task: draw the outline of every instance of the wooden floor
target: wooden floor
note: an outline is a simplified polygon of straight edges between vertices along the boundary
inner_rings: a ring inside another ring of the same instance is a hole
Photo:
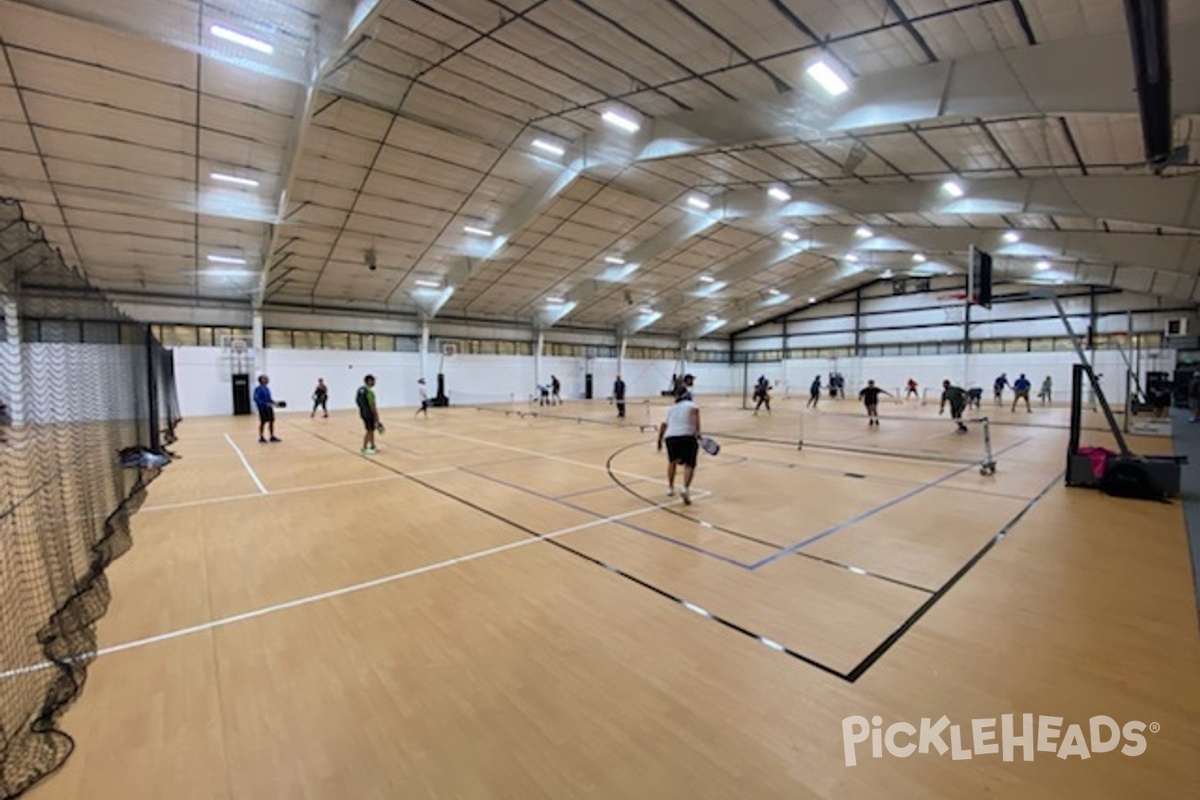
[[[250,418],[186,420],[176,461],[154,485],[134,524],[135,547],[109,571],[115,600],[99,628],[104,653],[92,666],[85,693],[63,722],[78,746],[68,765],[28,795],[34,800],[339,798],[1005,798],[1179,798],[1200,786],[1200,639],[1180,506],[1123,500],[1063,485],[1066,410],[1017,411],[986,406],[998,470],[981,476],[981,425],[961,437],[934,406],[884,405],[882,426],[868,429],[857,403],[824,401],[818,412],[803,412],[803,400],[777,401],[774,414],[751,415],[732,400],[703,399],[704,428],[722,441],[722,454],[701,461],[691,508],[665,496],[663,460],[646,425],[660,420],[663,408],[635,402],[620,425],[610,405],[580,401],[553,408],[436,409],[426,420],[387,410],[378,456],[360,456],[357,418],[281,414],[280,444],[259,445]],[[869,743],[858,745],[856,766],[845,764],[843,718],[880,716],[884,725],[947,716],[971,739],[971,721],[1014,713],[1061,717],[1084,728],[1095,715],[1156,724],[1140,757],[1107,751],[1082,760],[1039,751],[1032,763],[977,753],[970,761],[930,753],[872,758]],[[1143,453],[1170,450],[1166,439],[1134,440]]]

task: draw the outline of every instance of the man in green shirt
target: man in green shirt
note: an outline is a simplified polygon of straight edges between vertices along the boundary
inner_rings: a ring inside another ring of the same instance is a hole
[[[946,404],[949,403],[952,417],[956,423],[958,433],[965,433],[969,430],[962,420],[962,415],[966,402],[966,392],[960,387],[954,386],[948,379],[943,381],[943,392],[939,410],[939,414],[944,413]]]
[[[356,396],[356,404],[365,428],[362,451],[363,455],[374,455],[377,451],[375,445],[375,432],[379,425],[379,421],[374,390],[375,380],[374,375],[366,375],[364,379],[364,385],[359,387]]]

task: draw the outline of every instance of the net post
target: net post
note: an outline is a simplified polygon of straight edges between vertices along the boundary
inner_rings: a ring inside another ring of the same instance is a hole
[[[156,361],[154,348],[155,342],[150,324],[141,325],[145,339],[144,350],[148,396],[149,451],[158,454],[162,453],[159,425],[158,395]]]

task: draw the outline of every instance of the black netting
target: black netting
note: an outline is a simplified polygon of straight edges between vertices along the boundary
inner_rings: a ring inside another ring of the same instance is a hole
[[[66,266],[60,254],[23,217],[18,203],[0,200],[0,475],[4,476],[0,496],[0,798],[14,798],[64,762],[73,747],[71,738],[57,728],[60,716],[79,693],[96,650],[94,623],[105,613],[110,599],[104,569],[131,546],[130,518],[143,500],[145,487],[166,461],[161,447],[172,440],[179,417],[171,355],[149,336],[148,328],[127,318],[82,276]]]

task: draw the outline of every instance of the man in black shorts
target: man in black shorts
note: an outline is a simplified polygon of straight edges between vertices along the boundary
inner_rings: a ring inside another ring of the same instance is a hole
[[[863,401],[867,411],[869,420],[869,426],[878,426],[879,422],[877,409],[879,396],[881,394],[893,395],[876,386],[874,380],[868,380],[867,386],[860,390],[859,396]]]
[[[668,496],[673,496],[675,492],[674,485],[677,465],[683,465],[683,485],[680,496],[684,504],[691,505],[690,486],[694,475],[701,433],[699,408],[695,404],[686,390],[680,390],[676,396],[676,402],[668,411],[666,421],[661,424],[658,433],[657,447],[660,452],[666,442],[668,457]]]
[[[962,415],[966,402],[966,392],[960,387],[954,386],[948,379],[943,381],[943,392],[939,410],[939,414],[944,413],[946,403],[950,405],[952,419],[957,423],[957,433],[965,433],[969,430],[962,420]]]
[[[377,451],[375,445],[375,433],[379,423],[374,390],[375,380],[374,376],[367,374],[364,379],[364,385],[359,387],[356,396],[356,402],[365,430],[363,441],[362,454],[367,455],[374,455]]]

